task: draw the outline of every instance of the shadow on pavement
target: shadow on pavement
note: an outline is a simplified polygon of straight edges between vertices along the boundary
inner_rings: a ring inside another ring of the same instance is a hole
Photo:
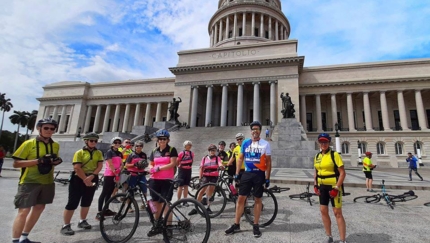
[[[373,242],[382,243],[388,243],[392,242],[391,236],[387,234],[379,233],[372,234],[366,233],[357,233],[349,235],[346,237],[347,242],[362,243],[369,243]]]

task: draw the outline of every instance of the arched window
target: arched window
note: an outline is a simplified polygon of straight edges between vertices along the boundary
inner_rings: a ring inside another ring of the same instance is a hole
[[[403,143],[401,142],[396,142],[395,145],[395,151],[396,155],[402,155],[403,153]]]
[[[351,153],[349,151],[349,147],[350,147],[348,142],[343,142],[342,145],[342,154],[347,154]]]
[[[360,142],[361,153],[364,154],[366,151],[367,153],[367,143],[365,142]]]
[[[383,142],[379,142],[376,144],[377,154],[380,155],[385,154],[385,146]]]
[[[423,152],[423,145],[421,141],[417,141],[415,142],[414,143],[414,154],[418,155],[417,149],[419,148],[422,156]]]

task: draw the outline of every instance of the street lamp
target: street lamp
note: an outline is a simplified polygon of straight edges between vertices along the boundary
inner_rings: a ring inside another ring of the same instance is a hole
[[[362,161],[361,157],[362,155],[361,148],[361,144],[359,140],[357,141],[358,151],[358,165],[362,165]]]
[[[81,135],[81,127],[79,127],[77,133],[75,137],[75,142],[76,140],[80,141]]]
[[[420,143],[418,140],[416,143],[418,162],[419,162],[418,165],[418,169],[420,166],[424,166],[424,165],[422,161],[421,154]]]
[[[337,123],[335,123],[335,132],[336,130],[335,139],[336,150],[340,155],[341,153],[340,137],[339,130],[339,124]]]

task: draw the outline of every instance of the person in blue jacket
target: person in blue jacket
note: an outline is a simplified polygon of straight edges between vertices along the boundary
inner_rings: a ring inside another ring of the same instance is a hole
[[[408,154],[408,157],[406,158],[406,162],[409,163],[409,181],[412,181],[412,171],[414,171],[417,176],[423,181],[423,177],[418,173],[417,168],[418,159],[415,156],[414,157],[410,151]]]

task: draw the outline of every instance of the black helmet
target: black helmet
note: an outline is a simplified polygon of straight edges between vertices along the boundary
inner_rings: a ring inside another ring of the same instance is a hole
[[[56,129],[58,126],[58,122],[54,120],[51,118],[45,118],[40,120],[39,120],[36,125],[37,128],[41,127],[42,125],[49,124],[55,126]]]
[[[261,131],[262,125],[259,121],[253,121],[250,125],[251,130],[253,126],[259,126],[259,127]]]
[[[88,132],[90,133],[85,134],[83,137],[84,140],[93,139],[99,139],[99,138],[98,134],[93,132]]]
[[[220,145],[226,146],[226,145],[225,141],[221,141],[217,144]]]

